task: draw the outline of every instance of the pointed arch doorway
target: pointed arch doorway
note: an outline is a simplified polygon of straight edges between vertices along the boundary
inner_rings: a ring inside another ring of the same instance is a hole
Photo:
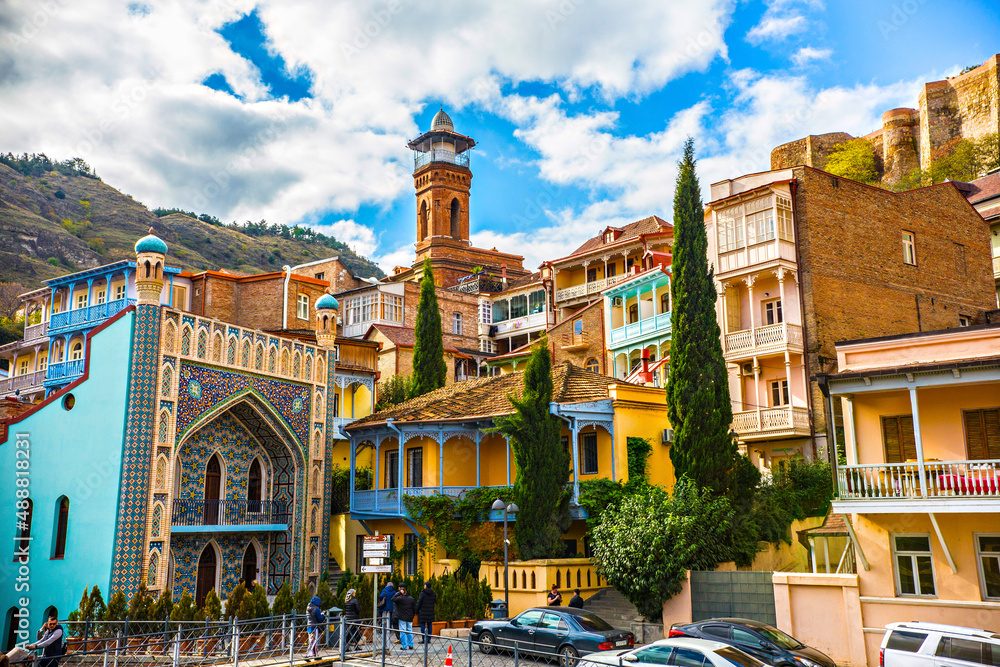
[[[215,525],[219,523],[222,476],[221,461],[216,453],[209,460],[206,467],[204,498],[204,514],[203,519],[205,525]]]
[[[197,570],[196,589],[196,604],[201,608],[208,593],[215,588],[218,576],[218,561],[215,549],[212,544],[207,544],[203,550],[199,558]]]

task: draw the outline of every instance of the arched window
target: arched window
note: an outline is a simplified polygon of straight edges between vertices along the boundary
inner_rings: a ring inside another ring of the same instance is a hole
[[[208,340],[207,333],[204,329],[200,329],[197,338],[197,345],[196,356],[200,359],[205,359],[207,355],[207,344]]]
[[[217,525],[219,521],[222,490],[222,465],[218,455],[213,453],[206,466],[204,494],[204,502],[203,521],[204,525]]]
[[[590,358],[586,360],[585,365],[586,370],[596,373],[600,373],[599,361],[595,358]]]
[[[313,357],[311,353],[310,353],[305,356],[304,373],[304,379],[310,380],[312,379],[313,361]]]
[[[231,336],[228,343],[227,350],[226,359],[226,363],[231,366],[235,365],[236,361],[237,349],[237,341],[235,337]]]
[[[190,355],[193,333],[190,327],[184,326],[182,329],[181,337],[180,354],[185,355]]]
[[[293,364],[292,373],[294,377],[299,377],[301,368],[301,352],[295,351],[293,359]]]
[[[453,198],[450,205],[450,235],[454,238],[461,238],[460,211],[460,205],[457,198]]]
[[[312,543],[309,550],[309,566],[311,572],[317,572],[319,568],[318,551],[316,545]]]
[[[218,573],[218,559],[213,544],[209,543],[203,550],[198,560],[196,586],[196,604],[201,607],[209,591],[216,588]]]
[[[167,467],[168,465],[166,456],[162,455],[158,457],[156,464],[154,478],[154,485],[157,490],[166,490],[166,481]]]
[[[18,501],[16,505],[17,525],[17,531],[15,539],[15,560],[20,555],[25,553],[30,544],[31,531],[33,515],[33,502],[29,497]]]
[[[274,373],[276,369],[276,356],[277,354],[275,346],[271,346],[268,351],[268,356],[267,369],[269,373]]]
[[[173,382],[173,372],[172,367],[169,365],[164,365],[161,377],[161,395],[165,397],[170,395]]]
[[[323,358],[319,357],[317,360],[316,369],[316,374],[315,381],[323,383],[325,382],[326,365]]]
[[[221,362],[224,344],[223,336],[221,332],[216,332],[213,338],[213,344],[212,357],[214,361],[218,363]]]
[[[176,332],[176,327],[172,322],[168,322],[164,328],[163,339],[163,347],[165,352],[169,353],[173,353],[175,344]]]
[[[162,444],[169,444],[169,428],[170,414],[168,410],[165,409],[160,412],[157,435],[158,441]]]
[[[151,520],[151,535],[154,539],[160,537],[163,523],[163,506],[158,503],[154,505]]]
[[[151,264],[148,260],[143,263],[144,275],[145,278],[150,278],[152,275],[152,268]]]
[[[289,373],[289,353],[287,348],[281,350],[281,374],[288,375]]]
[[[263,490],[263,471],[261,463],[259,459],[254,459],[251,464],[248,472],[247,491],[248,511],[256,513],[262,511]]]
[[[78,339],[72,342],[70,346],[69,357],[69,361],[74,361],[82,359],[83,355],[83,342]]]
[[[310,517],[310,526],[309,530],[314,533],[317,531],[318,521],[318,508],[314,506],[311,508]]]
[[[159,552],[153,551],[149,557],[147,580],[147,585],[151,587],[155,586],[157,582],[159,563]]]
[[[69,499],[65,496],[61,496],[56,502],[55,531],[53,543],[52,559],[62,559],[65,554],[68,524],[69,506]]]
[[[429,236],[428,223],[428,209],[426,201],[422,201],[418,213],[418,241],[423,240]]]
[[[241,580],[248,590],[252,590],[258,578],[259,560],[259,555],[255,544],[252,540],[245,550],[243,558],[241,572]]]
[[[258,341],[255,348],[254,368],[259,371],[263,369],[264,350],[263,343]]]
[[[242,344],[241,361],[241,365],[244,367],[250,367],[250,344],[248,340],[244,340]]]

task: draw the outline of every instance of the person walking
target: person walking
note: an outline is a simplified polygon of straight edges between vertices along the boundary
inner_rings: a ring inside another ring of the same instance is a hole
[[[576,588],[578,589],[574,589],[574,594],[571,598],[568,604],[568,607],[573,608],[583,609],[584,605],[584,600],[580,594],[580,589]]]
[[[313,596],[307,608],[307,615],[309,642],[306,655],[306,659],[316,658],[317,656],[321,631],[327,619],[321,608],[321,599],[317,596]]]
[[[552,606],[560,606],[562,603],[562,596],[558,589],[556,585],[553,585],[547,597],[547,605]]]
[[[356,648],[360,641],[360,628],[357,622],[360,620],[361,608],[356,595],[356,590],[352,588],[347,591],[345,597],[344,622],[347,623],[346,632],[346,643],[348,648]]]
[[[432,627],[435,615],[436,594],[428,580],[424,586],[417,599],[416,606],[416,612],[419,619],[419,626],[422,637],[421,644],[429,643],[432,633]]]
[[[405,586],[399,586],[399,592],[395,594],[392,600],[394,612],[398,622],[400,636],[401,650],[413,650],[414,646],[413,639],[413,619],[415,614],[416,604],[414,599],[408,593]]]

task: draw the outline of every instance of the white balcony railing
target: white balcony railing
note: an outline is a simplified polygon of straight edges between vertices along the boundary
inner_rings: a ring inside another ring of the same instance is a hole
[[[671,314],[670,311],[644,318],[632,323],[612,329],[610,333],[610,342],[615,345],[622,344],[644,336],[656,333],[665,333],[671,331]]]
[[[995,256],[992,258],[992,262],[994,277],[996,279],[1000,279],[1000,256]]]
[[[46,375],[46,370],[37,371],[15,376],[0,380],[0,396],[11,394],[15,392],[41,388]]]
[[[48,325],[46,321],[31,325],[26,325],[24,328],[24,341],[26,342],[43,338],[46,336]]]
[[[808,409],[802,407],[782,406],[783,407],[766,408],[759,411],[754,410],[733,413],[733,429],[742,437],[751,437],[757,435],[798,434],[806,435],[809,431]]]
[[[623,274],[584,283],[582,284],[556,290],[555,295],[555,301],[564,301],[599,293],[605,289],[616,284],[629,276],[631,274]]]
[[[485,325],[488,329],[490,326],[495,327],[495,335],[502,335],[510,333],[524,333],[543,328],[547,325],[548,319],[548,313],[543,311],[513,318]]]
[[[803,341],[801,326],[784,322],[728,333],[724,336],[724,352],[727,359],[766,353],[783,351],[787,347],[796,347],[801,348]]]
[[[843,500],[902,499],[952,497],[1000,497],[1000,460],[959,460],[955,461],[925,461],[922,466],[919,462],[867,464],[838,466],[838,495]]]

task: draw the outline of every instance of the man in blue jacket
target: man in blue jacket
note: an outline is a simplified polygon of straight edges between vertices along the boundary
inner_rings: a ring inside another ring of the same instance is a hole
[[[388,581],[379,595],[378,606],[383,625],[386,625],[396,631],[396,643],[400,643],[398,628],[398,621],[394,613],[393,597],[397,593],[393,581]]]

